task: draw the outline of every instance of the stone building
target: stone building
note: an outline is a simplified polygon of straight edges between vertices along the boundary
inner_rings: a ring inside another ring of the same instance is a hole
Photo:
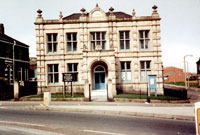
[[[131,15],[121,12],[115,12],[113,7],[111,7],[108,12],[103,11],[97,4],[95,8],[88,13],[83,7],[80,13],[75,13],[65,17],[64,18],[61,11],[59,17],[60,18],[53,20],[45,20],[42,16],[42,10],[37,11],[38,15],[35,22],[36,32],[37,56],[37,70],[38,92],[50,91],[51,92],[62,92],[63,90],[62,73],[73,73],[73,91],[79,93],[84,93],[86,99],[89,98],[89,83],[92,91],[108,88],[108,98],[112,98],[116,94],[120,92],[127,93],[133,93],[141,91],[146,93],[148,78],[148,74],[152,74],[156,75],[158,94],[163,94],[162,64],[161,57],[160,26],[160,19],[156,5],[152,7],[153,11],[151,16],[145,16],[137,17],[134,8]],[[66,86],[71,86],[67,82]]]

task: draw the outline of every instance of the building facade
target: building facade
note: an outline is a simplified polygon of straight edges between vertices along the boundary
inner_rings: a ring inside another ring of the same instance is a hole
[[[79,93],[84,93],[86,99],[89,93],[88,88],[90,83],[91,90],[108,89],[108,98],[120,92],[127,93],[132,93],[141,91],[146,92],[148,79],[148,74],[152,74],[156,75],[158,94],[163,94],[162,64],[161,57],[160,28],[160,19],[156,6],[153,6],[153,12],[151,16],[147,16],[137,17],[135,14],[135,10],[132,11],[132,16],[123,12],[114,12],[114,8],[110,8],[108,12],[104,12],[97,4],[96,7],[88,13],[85,9],[81,8],[81,13],[75,13],[65,17],[64,18],[61,11],[59,17],[60,18],[53,20],[47,20],[43,19],[41,10],[37,11],[38,15],[35,22],[36,32],[37,58],[37,70],[38,92],[50,91],[51,92],[62,92],[63,90],[62,73],[73,73],[73,91]],[[67,83],[66,86],[71,85]]]
[[[9,36],[4,33],[4,25],[2,24],[0,24],[0,81],[6,82],[7,85],[13,85],[13,79],[19,82],[23,85],[25,81],[28,81],[29,69],[29,46]],[[12,71],[14,70],[15,72]]]

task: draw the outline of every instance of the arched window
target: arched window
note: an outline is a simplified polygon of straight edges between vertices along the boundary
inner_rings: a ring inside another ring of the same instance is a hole
[[[95,72],[104,72],[105,70],[103,66],[98,66],[95,68]]]

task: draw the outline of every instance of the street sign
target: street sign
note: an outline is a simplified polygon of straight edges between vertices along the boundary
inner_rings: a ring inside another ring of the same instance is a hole
[[[73,80],[72,74],[70,73],[63,73],[63,82],[72,82]]]
[[[148,90],[148,95],[150,98],[150,94],[151,90],[155,90],[155,96],[157,96],[157,90],[156,79],[156,75],[148,75],[148,88],[149,92]]]

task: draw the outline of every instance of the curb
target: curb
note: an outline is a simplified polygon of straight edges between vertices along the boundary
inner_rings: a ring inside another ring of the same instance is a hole
[[[95,114],[112,115],[129,116],[147,117],[154,118],[169,119],[180,120],[193,121],[196,119],[192,116],[186,116],[176,115],[160,114],[150,113],[134,112],[118,111],[114,111],[98,110],[82,109],[77,109],[61,108],[63,109],[59,108],[53,108],[45,106],[41,106],[35,107],[37,106],[33,106],[28,108],[31,110],[36,110],[47,111],[51,111],[68,112],[77,112],[88,113]]]
[[[136,99],[120,98],[114,98],[113,102],[127,102],[131,103],[129,102],[141,103],[145,103],[146,101],[146,99]],[[151,103],[170,103],[174,104],[179,103],[190,103],[189,100],[157,100],[151,99]],[[85,102],[85,98],[52,98],[51,101],[70,101],[81,102]],[[20,98],[20,101],[43,101],[43,98]]]

